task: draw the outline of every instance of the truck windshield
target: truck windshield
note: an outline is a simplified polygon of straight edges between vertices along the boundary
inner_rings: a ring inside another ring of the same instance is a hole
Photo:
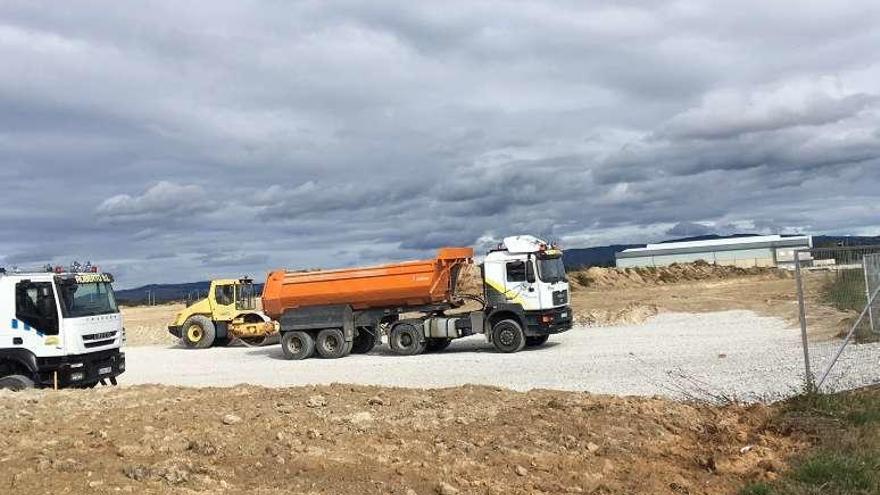
[[[91,282],[89,283],[64,283],[61,288],[64,316],[71,318],[118,313],[118,308],[111,284],[106,282]]]
[[[566,280],[565,271],[562,258],[559,257],[555,258],[538,258],[537,260],[538,275],[541,281],[549,283],[553,283]]]

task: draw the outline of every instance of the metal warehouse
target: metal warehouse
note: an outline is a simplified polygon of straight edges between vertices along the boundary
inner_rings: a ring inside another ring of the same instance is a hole
[[[747,267],[769,267],[794,268],[794,250],[812,248],[812,236],[793,236],[767,235],[708,240],[649,244],[644,248],[627,249],[616,254],[616,263],[619,268],[635,267],[666,266],[675,263],[689,263],[701,260],[713,264]],[[801,265],[810,263],[809,252],[801,252]]]

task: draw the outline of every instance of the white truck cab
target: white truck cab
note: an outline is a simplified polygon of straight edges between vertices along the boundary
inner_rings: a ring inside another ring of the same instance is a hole
[[[498,309],[507,308],[517,313],[524,322],[526,336],[538,338],[570,329],[573,321],[570,306],[569,285],[562,259],[563,252],[549,243],[530,235],[506,237],[497,248],[488,252],[482,266],[485,294],[489,307]]]
[[[98,272],[87,265],[85,272],[79,271],[68,272],[59,268],[25,273],[8,273],[0,268],[0,388],[22,389],[33,387],[89,387],[108,381],[114,385],[118,376],[125,371],[125,357],[121,350],[124,340],[123,321],[115,300],[112,275]]]

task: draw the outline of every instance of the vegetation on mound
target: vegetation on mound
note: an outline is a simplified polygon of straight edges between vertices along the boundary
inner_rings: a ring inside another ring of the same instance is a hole
[[[856,320],[858,314],[862,312],[867,304],[866,288],[863,270],[858,269],[842,270],[829,275],[824,278],[820,292],[820,299],[822,303],[852,315],[844,320],[845,324],[841,329],[840,337],[844,337]],[[866,317],[856,330],[854,336],[856,342],[870,342],[877,341],[879,336],[871,331],[868,320]],[[880,303],[875,302],[874,308],[880,307]]]
[[[880,386],[860,391],[828,395],[807,395],[789,401],[782,410],[778,427],[783,430],[792,429],[806,433],[815,447],[792,463],[792,468],[775,481],[750,484],[740,491],[742,495],[845,494],[880,494]]]

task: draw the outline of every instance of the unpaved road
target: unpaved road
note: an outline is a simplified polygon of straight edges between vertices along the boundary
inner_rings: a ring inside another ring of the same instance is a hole
[[[276,387],[336,383],[430,388],[474,384],[499,386],[522,391],[539,388],[630,395],[660,395],[677,398],[761,400],[776,399],[799,391],[803,378],[803,358],[798,330],[779,318],[762,317],[746,310],[701,314],[671,313],[659,315],[642,325],[595,328],[580,327],[552,338],[546,346],[513,354],[499,354],[479,336],[457,341],[442,353],[408,357],[392,355],[384,345],[369,355],[355,355],[337,360],[284,361],[279,347],[247,348],[238,347],[191,350],[169,345],[126,348],[128,369],[121,379],[123,384],[157,384],[195,386],[229,386],[244,383]],[[840,370],[847,372],[837,386],[847,388],[880,381],[880,370],[876,365],[880,347],[872,343],[845,354]],[[819,362],[832,351],[831,342],[812,349]]]

